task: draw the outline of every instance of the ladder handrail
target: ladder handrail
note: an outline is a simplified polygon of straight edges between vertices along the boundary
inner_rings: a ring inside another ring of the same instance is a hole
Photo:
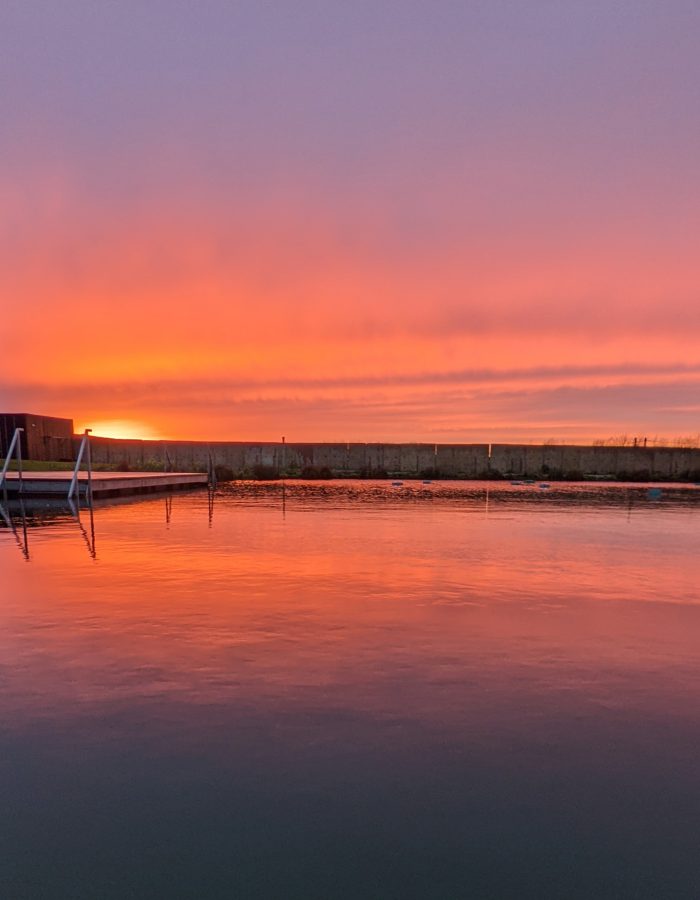
[[[9,447],[6,456],[0,476],[0,489],[5,490],[5,485],[8,468],[14,451],[17,457],[19,478],[20,485],[19,489],[21,493],[23,475],[21,453],[21,443],[18,436],[26,430],[24,428],[16,427]]]
[[[68,493],[68,500],[72,499],[78,484],[78,476],[84,451],[87,447],[88,481],[88,492],[90,503],[92,502],[92,496],[91,483],[92,479],[91,462],[91,457],[89,443],[89,436],[92,429],[86,428],[81,442]]]

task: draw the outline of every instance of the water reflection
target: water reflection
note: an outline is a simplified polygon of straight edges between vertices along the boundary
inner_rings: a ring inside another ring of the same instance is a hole
[[[19,513],[18,517],[21,524],[21,536],[16,527],[15,520],[0,502],[0,517],[5,525],[12,533],[19,549],[26,561],[30,560],[29,551],[26,515],[23,502],[21,498],[17,504]]]
[[[89,533],[86,529],[82,522],[79,498],[76,505],[71,499],[68,503],[70,510],[75,519],[88,551],[89,555],[96,560],[95,526],[94,523],[94,506],[92,501],[87,505],[87,512],[89,524]]]
[[[700,737],[697,564],[699,511],[697,490],[668,488],[651,504],[642,488],[581,487],[521,490],[516,485],[306,484],[226,485],[217,490],[96,505],[92,521],[65,508],[6,510],[0,529],[0,782],[5,810],[0,895],[11,897],[489,898],[696,897],[700,794],[695,751]]]
[[[36,528],[44,529],[53,525],[64,525],[69,513],[74,522],[91,558],[96,559],[96,548],[94,514],[92,505],[86,506],[87,528],[84,523],[79,505],[70,500],[49,504],[45,502],[35,503],[20,498],[7,507],[0,504],[0,518],[5,527],[14,535],[17,545],[26,561],[31,561],[29,549],[29,534],[31,529]]]
[[[213,524],[214,509],[215,493],[215,489],[209,487],[207,492],[208,494],[208,523],[210,529]]]

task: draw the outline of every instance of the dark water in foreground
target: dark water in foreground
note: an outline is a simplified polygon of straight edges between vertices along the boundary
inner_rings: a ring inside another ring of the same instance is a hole
[[[525,488],[446,485],[394,487],[378,484],[312,485],[231,487],[209,500],[204,492],[96,508],[93,538],[88,515],[34,514],[0,526],[0,897],[25,898],[514,898],[695,898],[700,897],[700,564],[700,488],[663,492],[660,498],[626,487]]]

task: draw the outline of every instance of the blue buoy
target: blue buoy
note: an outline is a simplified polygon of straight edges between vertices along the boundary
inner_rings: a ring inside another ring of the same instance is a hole
[[[392,486],[402,486],[404,482],[400,481],[394,481],[393,483],[392,481]]]
[[[539,484],[539,486],[540,489],[546,489],[550,488],[550,484],[548,483],[543,483]]]
[[[647,497],[650,499],[659,499],[662,495],[662,489],[658,488],[649,488],[647,492]]]
[[[432,481],[430,480],[423,480],[421,484],[428,485],[432,484]]]

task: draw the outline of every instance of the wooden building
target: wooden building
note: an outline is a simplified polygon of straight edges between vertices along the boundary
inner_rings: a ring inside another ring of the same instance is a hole
[[[73,420],[69,419],[21,413],[0,413],[0,458],[4,458],[10,445],[15,429],[19,427],[24,429],[21,439],[22,458],[32,460],[73,460]]]

